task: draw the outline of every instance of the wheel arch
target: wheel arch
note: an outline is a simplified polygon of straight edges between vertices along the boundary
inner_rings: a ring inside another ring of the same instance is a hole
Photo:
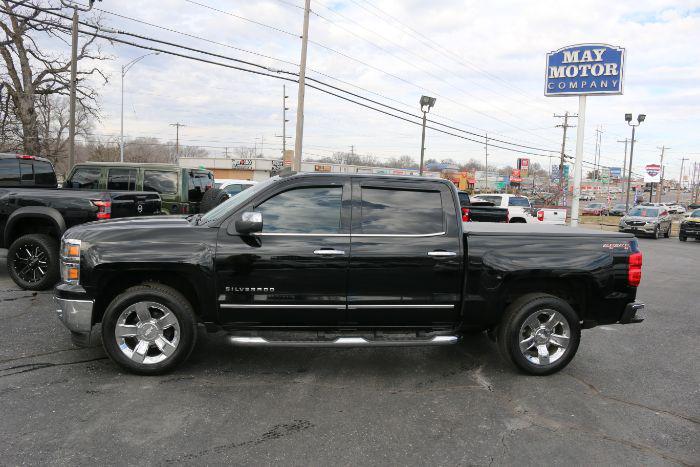
[[[188,271],[155,269],[131,269],[129,270],[110,270],[102,271],[99,275],[99,279],[94,286],[100,292],[96,295],[93,313],[93,324],[100,323],[105,311],[114,298],[128,288],[139,285],[145,285],[149,283],[155,283],[171,287],[183,295],[188,301],[192,307],[199,321],[211,321],[212,317],[208,314],[216,307],[207,302],[210,291],[196,276]]]
[[[581,320],[587,319],[587,304],[586,299],[589,288],[585,281],[581,281],[580,277],[575,279],[571,278],[553,277],[545,278],[539,277],[535,279],[523,278],[514,279],[504,284],[499,295],[501,299],[499,309],[501,317],[509,305],[525,295],[536,293],[548,294],[561,299],[568,303],[574,310]]]
[[[4,228],[3,237],[3,243],[5,247],[9,247],[13,241],[25,234],[40,233],[46,234],[55,238],[58,240],[62,236],[66,229],[66,224],[64,219],[60,212],[53,208],[42,206],[26,206],[16,210],[9,216]]]

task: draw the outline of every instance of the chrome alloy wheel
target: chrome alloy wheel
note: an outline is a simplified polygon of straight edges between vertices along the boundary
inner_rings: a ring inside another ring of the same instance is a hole
[[[136,363],[147,364],[155,364],[163,361],[170,357],[176,350],[180,340],[180,324],[173,312],[164,305],[154,302],[138,302],[129,306],[120,314],[115,327],[115,336],[118,345],[123,354]]]
[[[15,252],[13,266],[15,272],[20,279],[32,284],[40,281],[47,273],[49,264],[48,255],[46,251],[39,245],[29,243],[22,246]]]
[[[549,365],[562,358],[569,345],[571,334],[569,325],[565,317],[557,311],[550,309],[544,309],[534,313],[525,320],[520,329],[519,338],[519,347],[522,354],[529,362],[538,365]]]

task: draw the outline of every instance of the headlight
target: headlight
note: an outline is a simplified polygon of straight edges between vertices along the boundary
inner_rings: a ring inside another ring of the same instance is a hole
[[[78,284],[80,279],[80,263],[81,241],[73,239],[62,239],[60,253],[61,251],[61,277],[62,281],[72,284]]]

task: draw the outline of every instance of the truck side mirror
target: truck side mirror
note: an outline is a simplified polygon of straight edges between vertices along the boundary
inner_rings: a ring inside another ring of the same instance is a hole
[[[235,221],[235,227],[237,232],[243,235],[248,235],[254,233],[261,232],[263,229],[263,218],[262,213],[258,212],[244,212],[241,217],[241,218]]]

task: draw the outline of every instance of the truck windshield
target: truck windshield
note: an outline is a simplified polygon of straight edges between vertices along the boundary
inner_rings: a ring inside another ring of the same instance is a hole
[[[246,202],[260,192],[279,180],[278,175],[265,181],[254,185],[249,188],[238,193],[203,215],[199,221],[199,224],[205,224],[220,219],[236,208],[238,206]]]

